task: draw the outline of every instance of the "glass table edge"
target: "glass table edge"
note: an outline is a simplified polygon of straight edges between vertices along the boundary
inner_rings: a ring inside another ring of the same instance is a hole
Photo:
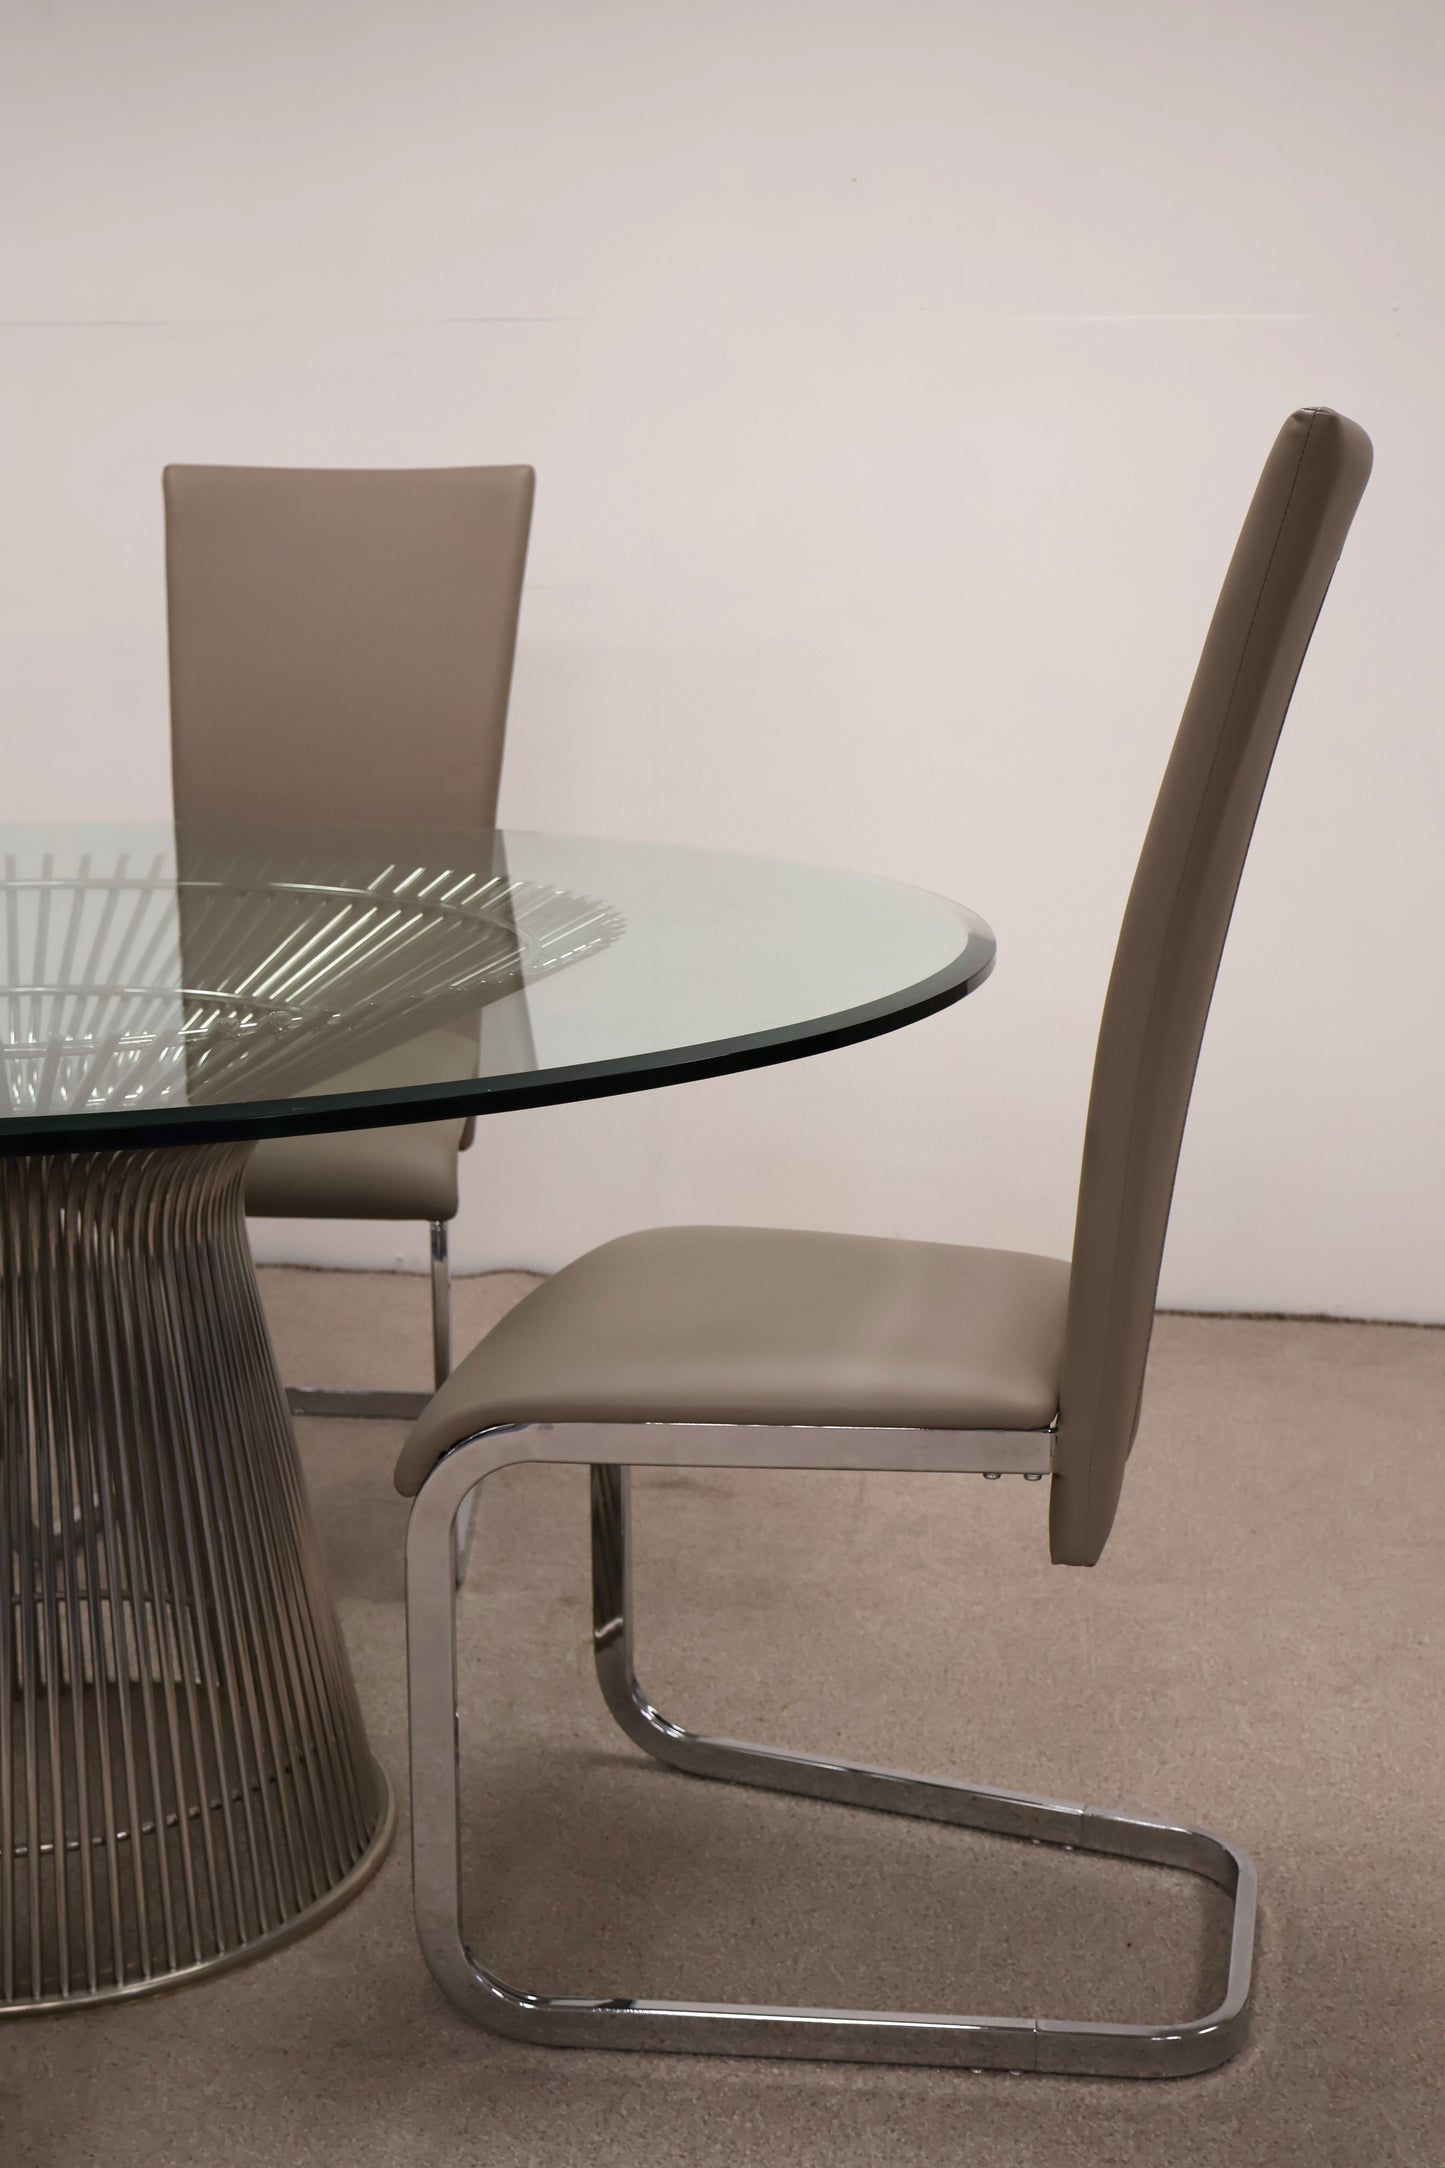
[[[0,1117],[0,1158],[261,1141],[285,1136],[336,1133],[469,1117],[617,1095],[773,1066],[881,1036],[952,1006],[986,982],[996,963],[996,939],[986,921],[959,905],[969,936],[960,955],[929,977],[866,1003],[793,1024],[637,1055],[623,1055],[541,1071],[393,1087],[377,1093],[303,1096],[295,1099],[102,1112]]]

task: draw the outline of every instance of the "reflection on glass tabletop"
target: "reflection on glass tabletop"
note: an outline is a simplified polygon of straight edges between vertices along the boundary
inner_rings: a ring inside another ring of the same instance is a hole
[[[889,879],[703,849],[524,833],[201,827],[168,823],[0,825],[0,1151],[68,1150],[265,1136],[462,1115],[630,1090],[794,1058],[896,1028],[961,998],[988,976],[995,950],[990,929],[963,905]]]

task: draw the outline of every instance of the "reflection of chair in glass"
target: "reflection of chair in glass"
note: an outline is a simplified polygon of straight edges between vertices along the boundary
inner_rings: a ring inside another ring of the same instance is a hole
[[[367,472],[171,466],[165,473],[174,803],[181,821],[344,827],[490,828],[494,822],[534,482],[529,467]],[[247,1172],[246,1209],[257,1216],[423,1220],[430,1228],[434,1370],[438,1385],[449,1370],[448,1224],[457,1210],[458,1152],[471,1142],[472,1123],[454,1120],[262,1142]],[[423,1395],[291,1390],[292,1406],[316,1412],[413,1414]],[[457,1047],[417,1042],[417,1075],[456,1073]]]
[[[558,2044],[786,2055],[1144,2076],[1187,2074],[1225,2061],[1245,2037],[1253,1946],[1254,1868],[1232,1845],[1200,1829],[706,1738],[663,1719],[638,1687],[632,1661],[627,1474],[629,1465],[881,1469],[1051,1476],[1050,1540],[1056,1562],[1094,1564],[1108,1538],[1136,1428],[1166,1225],[1188,1100],[1223,943],[1272,755],[1317,613],[1369,472],[1370,443],[1356,426],[1323,409],[1291,417],[1270,454],[1226,578],[1144,846],[1121,932],[1097,1048],[1072,1261],[898,1240],[731,1228],[664,1229],[625,1237],[583,1257],[523,1301],[456,1370],[406,1442],[397,1487],[417,1495],[407,1542],[415,1901],[419,1936],[433,1973],[454,2000],[500,2031]],[[454,1615],[448,1563],[452,1519],[475,1485],[504,1464],[570,1461],[592,1466],[595,1657],[603,1694],[625,1733],[661,1761],[700,1774],[1187,1870],[1216,1882],[1234,1899],[1228,1976],[1216,2009],[1183,2023],[1128,2025],[525,1995],[497,1980],[470,1953],[460,1921]]]

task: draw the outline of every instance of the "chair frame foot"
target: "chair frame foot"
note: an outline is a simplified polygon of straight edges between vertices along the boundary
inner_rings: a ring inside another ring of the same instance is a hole
[[[434,1977],[453,2001],[493,2031],[540,2044],[1130,2077],[1179,2077],[1213,2069],[1239,2051],[1248,2029],[1256,1900],[1256,1871],[1246,1853],[1206,1830],[1064,1802],[702,1736],[661,1717],[638,1685],[632,1656],[628,1465],[896,1466],[886,1433],[693,1426],[511,1425],[468,1439],[443,1458],[416,1498],[408,1531],[407,1575],[414,1895],[418,1939]],[[581,1463],[591,1468],[594,1650],[600,1690],[624,1733],[654,1758],[692,1774],[1191,1872],[1219,1885],[1234,1901],[1227,1978],[1221,2002],[1203,2016],[1150,2024],[653,2000],[625,1995],[550,1997],[513,1988],[490,1971],[466,1944],[461,1915],[455,1600],[452,1566],[455,1516],[478,1485],[504,1465],[535,1461]],[[953,1465],[990,1473],[1007,1456],[1005,1439],[958,1434]],[[937,1448],[913,1448],[906,1465],[940,1465]],[[1029,1454],[1014,1438],[1015,1462]]]
[[[284,1391],[288,1408],[294,1416],[415,1422],[429,1404],[433,1394],[421,1390],[309,1387],[287,1386]]]
[[[312,1386],[286,1386],[287,1406],[292,1415],[416,1422],[451,1371],[451,1301],[448,1222],[428,1222],[430,1303],[433,1364],[432,1391]]]
[[[451,1294],[448,1222],[428,1222],[434,1392],[356,1388],[286,1387],[287,1407],[293,1416],[416,1422],[451,1372]],[[464,1582],[470,1546],[472,1501],[469,1496],[458,1515],[453,1549],[455,1586]]]

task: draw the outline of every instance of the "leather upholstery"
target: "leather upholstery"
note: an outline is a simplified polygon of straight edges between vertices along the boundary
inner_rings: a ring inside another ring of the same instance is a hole
[[[257,1148],[248,1167],[245,1194],[247,1212],[257,1216],[450,1220],[457,1210],[460,1121],[454,1118],[439,1121],[271,1139]],[[476,1064],[476,1034],[441,1027],[420,1035],[401,1050],[360,1063],[328,1080],[324,1091],[364,1090],[409,1079],[428,1082],[467,1073]]]
[[[258,1146],[247,1169],[244,1209],[253,1216],[449,1221],[457,1214],[460,1122],[442,1122],[272,1139]]]
[[[165,471],[174,804],[181,820],[276,824],[493,826],[535,477],[528,467],[373,472],[172,466]],[[248,1169],[247,1210],[279,1215],[443,1219],[456,1212],[456,1153],[472,1136],[470,1121],[262,1142]]]
[[[1057,1563],[1094,1564],[1110,1532],[1137,1422],[1175,1172],[1200,1046],[1239,881],[1276,745],[1315,622],[1371,467],[1371,443],[1357,426],[1327,409],[1299,411],[1287,421],[1270,453],[1226,576],[1155,808],[1127,906],[1101,1024],[1086,1128],[1050,1519],[1051,1555]]]
[[[1069,1267],[1050,1258],[921,1242],[808,1232],[705,1227],[657,1229],[612,1241],[563,1269],[509,1312],[448,1379],[406,1442],[395,1476],[398,1489],[417,1490],[441,1453],[461,1439],[495,1423],[532,1420],[702,1421],[1017,1430],[1045,1428],[1055,1413]]]
[[[178,818],[191,821],[463,827],[494,824],[534,479],[528,467],[379,472],[171,466],[165,472],[174,801]]]
[[[1050,1512],[1051,1555],[1057,1563],[1094,1564],[1107,1540],[1135,1432],[1179,1147],[1219,960],[1272,757],[1313,627],[1371,467],[1370,440],[1353,424],[1321,408],[1292,415],[1270,453],[1226,577],[1155,808],[1126,911],[1101,1026],[1088,1117],[1072,1265],[1009,1253],[835,1236],[673,1229],[625,1238],[578,1260],[503,1320],[439,1393],[403,1448],[397,1486],[414,1492],[441,1453],[483,1427],[508,1420],[615,1418],[1030,1429],[1059,1416]]]

